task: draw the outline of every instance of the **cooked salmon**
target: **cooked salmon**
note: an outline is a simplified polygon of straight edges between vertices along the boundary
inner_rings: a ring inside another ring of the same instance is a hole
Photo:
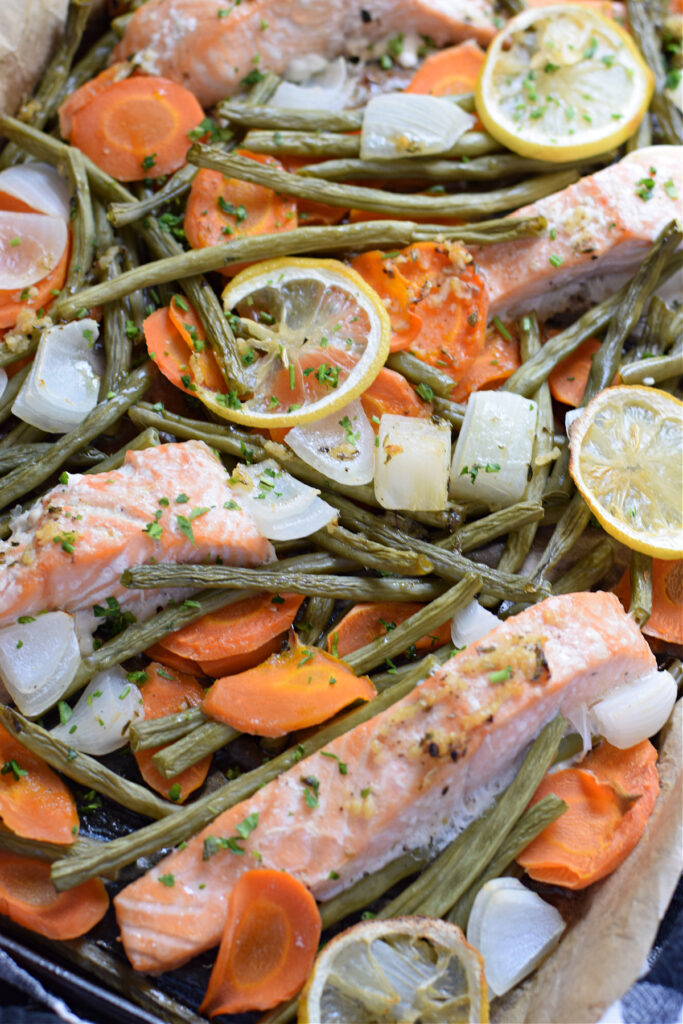
[[[155,972],[173,968],[219,942],[226,918],[229,893],[242,872],[257,865],[287,870],[309,887],[317,899],[327,899],[410,848],[431,840],[442,847],[511,780],[527,744],[558,711],[570,712],[586,701],[589,705],[604,692],[655,667],[655,659],[634,621],[625,614],[616,596],[606,593],[580,593],[553,597],[506,621],[449,661],[409,695],[374,718],[338,738],[220,816],[187,844],[126,888],[114,900],[126,954],[136,969]],[[211,855],[210,838],[235,838],[245,851],[242,856],[224,847]],[[248,815],[258,815],[257,826],[243,842],[237,827]],[[174,885],[162,884],[159,876],[173,877]]]
[[[488,0],[307,0],[201,0],[149,0],[135,12],[112,59],[119,60],[137,54],[144,71],[169,78],[187,87],[206,108],[232,93],[253,69],[284,72],[295,58],[309,53],[328,58],[342,54],[357,55],[380,40],[409,29],[432,38],[439,46],[470,37],[486,45],[495,34],[494,5]]]
[[[253,566],[274,557],[272,546],[258,531],[249,512],[224,507],[233,497],[225,469],[204,442],[190,441],[127,452],[122,468],[104,474],[70,475],[67,482],[52,489],[16,520],[10,538],[0,543],[0,627],[22,616],[55,609],[75,611],[125,592],[118,579],[125,568],[153,561],[196,562],[219,557],[228,564]]]
[[[584,308],[615,292],[632,274],[663,227],[671,220],[680,216],[683,187],[683,147],[655,146],[632,152],[620,161],[584,178],[562,191],[546,197],[517,211],[514,216],[545,216],[549,228],[542,236],[480,248],[475,255],[489,292],[489,316],[514,315],[534,308],[540,317],[575,306]]]

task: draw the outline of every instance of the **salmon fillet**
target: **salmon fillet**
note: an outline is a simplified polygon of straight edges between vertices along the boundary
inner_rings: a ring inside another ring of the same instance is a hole
[[[683,147],[657,146],[634,151],[620,161],[584,178],[567,188],[516,211],[512,216],[545,216],[549,228],[542,236],[480,248],[475,257],[489,291],[489,316],[514,315],[534,308],[540,317],[574,306],[586,307],[614,293],[632,274],[663,227],[680,214],[683,191]]]
[[[228,564],[252,566],[274,557],[272,546],[258,531],[249,512],[224,508],[233,497],[225,469],[204,442],[190,441],[127,452],[120,470],[94,475],[69,475],[67,483],[56,486],[16,520],[10,538],[0,543],[0,627],[22,615],[57,609],[76,612],[110,596],[127,593],[118,580],[126,568],[152,561],[196,562],[219,556]]]
[[[309,0],[246,0],[237,6],[229,0],[148,0],[133,16],[112,58],[116,61],[138,53],[144,71],[172,79],[188,88],[206,108],[235,91],[243,78],[255,68],[282,73],[295,58],[309,53],[329,58],[342,54],[359,55],[369,44],[408,29],[431,37],[439,46],[470,37],[486,45],[495,33],[493,4],[488,0]]]
[[[431,838],[440,848],[477,815],[513,775],[526,746],[558,711],[570,712],[583,702],[591,703],[606,691],[653,668],[656,661],[634,621],[625,614],[616,596],[606,593],[582,593],[553,597],[506,621],[455,657],[393,707],[338,738],[220,816],[187,844],[119,893],[114,902],[126,952],[135,969],[157,972],[173,968],[219,942],[225,923],[229,893],[242,872],[256,866],[285,869],[309,887],[317,899],[328,899],[368,872],[374,872],[408,848],[422,846]],[[236,825],[257,812],[259,825],[243,843],[247,855],[236,855],[226,848],[203,860],[204,840],[210,837],[237,837]],[[173,887],[159,883],[161,875],[173,875]]]

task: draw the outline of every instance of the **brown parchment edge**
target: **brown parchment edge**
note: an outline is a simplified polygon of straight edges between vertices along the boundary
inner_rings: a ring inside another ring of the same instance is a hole
[[[530,979],[491,1006],[491,1024],[593,1024],[601,1019],[607,1009],[628,990],[640,974],[682,870],[683,862],[683,756],[683,700],[679,700],[662,734],[658,763],[661,791],[640,842],[620,867],[610,876],[587,891],[583,914],[568,931],[558,947]]]

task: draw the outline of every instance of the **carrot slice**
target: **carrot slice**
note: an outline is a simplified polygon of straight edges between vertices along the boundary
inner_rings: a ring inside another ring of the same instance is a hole
[[[214,391],[222,391],[226,385],[213,351],[207,343],[204,327],[199,316],[189,300],[180,295],[174,295],[169,306],[169,318],[182,337],[190,351],[189,368],[193,383],[202,385]]]
[[[69,230],[69,240],[59,261],[49,274],[27,289],[0,290],[0,328],[13,327],[19,320],[22,314],[27,310],[36,311],[40,309],[48,310],[65,283],[71,252],[71,233]]]
[[[226,386],[213,353],[206,344],[203,332],[199,333],[201,325],[196,314],[192,310],[192,321],[185,330],[185,336],[179,331],[173,321],[169,307],[161,307],[148,316],[143,322],[143,330],[148,353],[164,376],[174,385],[189,394],[195,392],[197,383],[220,392]],[[183,317],[191,316],[188,302],[188,312],[182,311]],[[195,331],[194,340],[190,330]]]
[[[473,41],[467,41],[429,55],[418,70],[408,86],[404,91],[408,93],[427,94],[438,96],[466,93],[473,91],[485,58],[485,52]]]
[[[335,625],[334,629],[327,637],[327,650],[341,658],[380,637],[385,635],[412,615],[416,613],[425,606],[420,603],[409,602],[399,603],[358,603]],[[430,650],[450,641],[450,619],[441,626],[415,643],[415,647],[420,650]]]
[[[395,352],[407,348],[420,333],[422,326],[422,318],[409,305],[414,300],[407,280],[394,266],[391,260],[386,258],[386,254],[378,250],[372,250],[351,259],[350,264],[378,294],[387,308],[391,323],[390,351]]]
[[[379,420],[384,413],[429,419],[431,415],[431,406],[421,400],[407,381],[402,375],[385,367],[381,369],[374,381],[361,395],[361,404],[376,434],[379,428]]]
[[[601,342],[596,337],[590,337],[583,342],[573,353],[556,365],[548,378],[551,394],[556,400],[573,407],[578,406],[582,399],[588,379],[593,356],[600,348]],[[552,336],[555,332],[549,332],[548,337]]]
[[[510,327],[505,327],[510,338],[507,338],[496,329],[488,334],[482,352],[474,359],[452,391],[450,396],[453,401],[465,402],[470,394],[476,391],[498,389],[521,364],[518,339],[513,336]]]
[[[201,169],[194,178],[187,202],[184,223],[185,234],[191,247],[197,249],[224,243],[230,239],[289,231],[297,227],[297,205],[291,197],[281,196],[267,187],[228,178],[216,171]],[[239,154],[255,161],[281,168],[280,162],[273,157],[241,150]],[[221,271],[226,275],[231,276],[248,264],[230,264]]]
[[[250,870],[241,875],[230,895],[226,923],[217,957],[200,1011],[212,1017],[218,1014],[269,1009],[294,995],[304,984],[316,954],[321,932],[321,918],[314,898],[302,883],[286,872],[272,869]]]
[[[159,642],[146,649],[145,654],[152,660],[166,667],[179,672],[197,677],[204,677],[206,674],[198,663],[175,654],[163,647]]]
[[[161,77],[134,76],[111,84],[73,114],[71,142],[107,173],[121,181],[135,181],[171,173],[183,166],[189,145],[188,132],[197,127],[204,117],[202,108],[192,93],[177,83]]]
[[[532,798],[531,805],[552,792],[569,804],[567,811],[543,831],[516,859],[535,880],[574,889],[582,889],[612,872],[625,858],[641,837],[659,791],[659,783],[656,766],[657,753],[650,741],[646,740],[632,748],[620,750],[605,742],[590,752],[579,766],[547,775]]]
[[[485,285],[462,246],[450,243],[441,244],[429,242],[416,244],[403,251],[405,257],[395,261],[403,275],[412,287],[415,300],[415,311],[422,317],[423,325],[418,337],[409,345],[408,351],[429,364],[439,368],[457,383],[484,346],[485,341],[488,298]]]
[[[63,892],[58,893],[50,879],[51,864],[0,850],[0,913],[21,926],[51,939],[64,940],[77,938],[85,934],[100,921],[108,909],[109,899],[102,880],[96,878]]]
[[[358,677],[341,661],[314,647],[306,648],[292,631],[289,650],[272,656],[261,665],[246,672],[218,679],[209,690],[202,706],[208,716],[225,723],[242,732],[269,737],[280,736],[297,729],[306,728],[324,721],[355,700],[370,700],[376,692],[368,677]]]
[[[291,594],[279,595],[264,593],[228,606],[214,613],[210,613],[181,629],[167,635],[160,642],[163,647],[182,657],[201,662],[238,656],[256,650],[290,627],[303,600],[303,596]]]
[[[647,636],[655,637],[669,643],[683,645],[683,560],[662,560],[652,558],[652,607],[650,616],[640,630]],[[628,568],[614,590],[627,611],[630,604],[630,572]]]
[[[113,83],[128,76],[130,69],[130,64],[126,61],[119,61],[109,66],[92,79],[86,82],[67,97],[58,110],[60,133],[63,139],[70,140],[72,133],[74,115]]]
[[[204,689],[193,676],[170,671],[163,665],[152,663],[146,668],[147,679],[140,687],[143,702],[145,719],[149,720],[183,711],[200,705],[204,695]],[[196,762],[171,779],[162,776],[152,761],[153,755],[165,745],[133,752],[142,777],[149,786],[164,796],[180,804],[205,782],[211,762],[211,755],[207,756]]]
[[[79,820],[74,798],[60,777],[39,757],[30,752],[9,733],[4,727],[0,725],[0,815],[5,825],[19,836],[61,844],[72,844],[79,828]]]
[[[250,651],[217,659],[201,660],[199,664],[206,675],[214,679],[239,673],[258,665],[274,654],[281,650],[287,635],[286,630],[268,640],[260,646]]]

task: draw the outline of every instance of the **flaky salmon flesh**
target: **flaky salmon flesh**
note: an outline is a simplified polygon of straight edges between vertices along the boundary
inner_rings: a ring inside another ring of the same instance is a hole
[[[656,667],[655,659],[634,621],[627,616],[615,595],[597,592],[555,596],[511,618],[458,654],[396,705],[341,736],[223,814],[188,843],[120,892],[114,901],[124,947],[135,969],[156,972],[172,969],[219,942],[225,924],[229,894],[242,872],[257,866],[284,869],[302,881],[320,901],[329,898],[409,849],[432,839],[437,848],[444,845],[510,782],[526,746],[558,711],[569,713],[583,703],[591,704],[605,692]],[[239,856],[225,848],[204,859],[205,839],[239,837],[235,827],[251,814],[258,814],[258,825],[241,844],[247,853]],[[174,876],[174,886],[161,885],[160,876]]]
[[[328,58],[343,54],[356,55],[380,40],[409,29],[433,39],[438,46],[471,37],[486,45],[496,32],[493,4],[486,0],[245,0],[241,4],[226,0],[148,0],[134,14],[114,55],[115,60],[137,55],[145,71],[175,80],[190,90],[204,106],[209,106],[235,91],[244,77],[255,68],[280,73],[287,69],[294,59],[308,53]]]
[[[620,161],[580,180],[567,188],[520,209],[510,216],[544,216],[549,226],[541,236],[481,247],[473,252],[487,286],[490,316],[511,316],[534,309],[541,318],[567,308],[585,307],[614,293],[633,273],[662,229],[672,220],[681,216],[681,197],[683,193],[683,146],[656,146],[634,151]]]
[[[98,601],[126,593],[119,580],[124,569],[153,561],[196,562],[219,557],[227,564],[253,566],[275,557],[271,544],[259,533],[249,512],[225,507],[234,499],[224,467],[204,442],[190,441],[127,452],[121,469],[101,474],[68,476],[68,482],[56,486],[16,520],[9,539],[0,543],[0,627],[26,616],[49,610],[75,611],[88,608]]]

